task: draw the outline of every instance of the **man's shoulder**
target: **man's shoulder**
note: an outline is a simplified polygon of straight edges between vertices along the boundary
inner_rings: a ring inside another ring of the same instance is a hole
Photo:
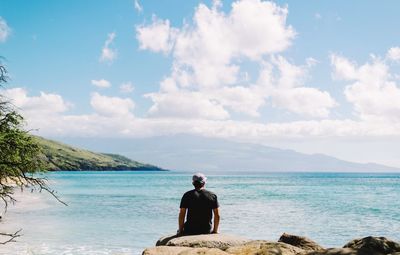
[[[204,194],[208,196],[214,197],[218,196],[215,193],[209,190],[203,189],[199,191],[195,190],[197,189],[193,189],[191,190],[190,190],[184,193],[183,197],[186,197],[195,195],[195,193],[199,193],[199,192]]]
[[[192,195],[195,191],[195,189],[191,189],[193,190],[190,190],[184,193],[183,196],[183,197]]]
[[[205,189],[202,191],[209,196],[215,198],[218,196],[213,192]]]

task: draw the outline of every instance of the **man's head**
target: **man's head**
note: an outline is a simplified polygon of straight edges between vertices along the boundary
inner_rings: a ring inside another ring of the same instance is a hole
[[[193,175],[192,180],[193,182],[192,183],[196,189],[200,189],[204,187],[205,184],[207,179],[205,175],[201,173],[197,173]]]

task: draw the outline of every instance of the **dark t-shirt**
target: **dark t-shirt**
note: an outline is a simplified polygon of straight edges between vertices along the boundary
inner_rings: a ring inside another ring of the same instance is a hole
[[[212,210],[219,207],[217,196],[213,193],[204,189],[200,190],[195,189],[185,193],[181,199],[180,208],[187,208],[188,210],[186,220],[184,227],[184,234],[206,234],[210,233],[212,225]]]

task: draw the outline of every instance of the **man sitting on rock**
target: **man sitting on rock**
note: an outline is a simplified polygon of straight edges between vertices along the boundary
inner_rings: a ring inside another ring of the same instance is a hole
[[[219,213],[219,206],[217,196],[213,193],[205,189],[205,185],[207,179],[205,175],[201,173],[197,173],[192,178],[193,182],[192,183],[195,189],[189,191],[184,194],[181,200],[180,206],[178,235],[194,235],[203,234],[218,233],[219,222],[220,218]],[[214,224],[212,229],[212,220],[214,214]],[[186,217],[186,223],[185,220],[185,215]]]

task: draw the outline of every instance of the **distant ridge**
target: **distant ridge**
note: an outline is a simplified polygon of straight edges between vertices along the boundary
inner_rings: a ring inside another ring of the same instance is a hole
[[[223,139],[179,134],[179,135],[132,139],[104,138],[90,139],[92,138],[77,139],[69,138],[68,143],[75,144],[90,149],[96,149],[107,150],[134,158],[140,161],[151,162],[167,169],[188,171],[229,172],[400,172],[399,168],[391,167],[379,164],[371,163],[358,163],[342,160],[329,156],[321,154],[306,154],[297,152],[293,150],[286,150],[257,144],[237,142]]]
[[[67,145],[62,143],[36,136],[34,138],[42,149],[43,157],[46,163],[45,169],[51,171],[81,171],[85,170],[90,171],[118,170],[120,171],[124,170],[143,171],[164,171],[166,170],[153,165],[141,163],[130,159],[124,156],[116,154],[101,153],[97,153]]]

